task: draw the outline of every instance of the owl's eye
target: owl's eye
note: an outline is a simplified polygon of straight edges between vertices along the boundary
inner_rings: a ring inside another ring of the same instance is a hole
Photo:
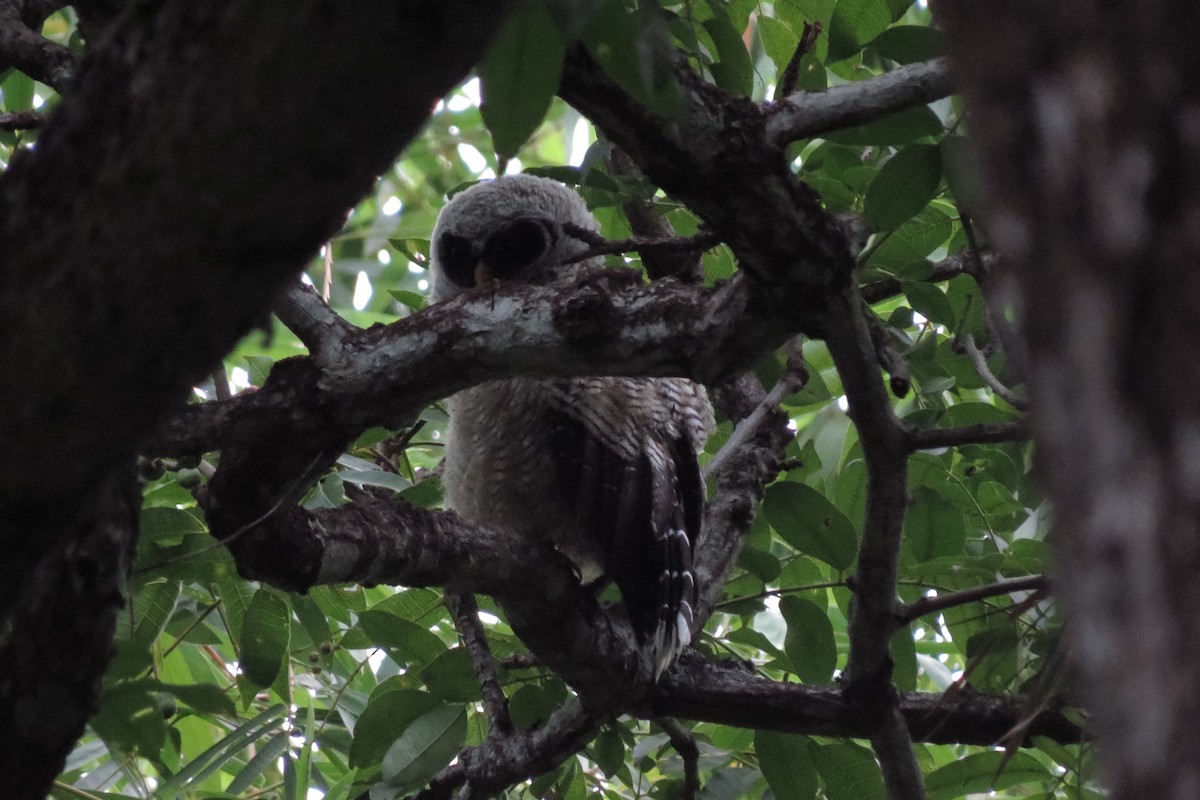
[[[502,279],[513,278],[548,252],[554,244],[555,238],[554,230],[547,221],[533,218],[519,218],[509,222],[493,234],[484,245],[483,259],[490,267],[494,276]]]
[[[466,238],[450,233],[444,233],[435,244],[435,257],[446,275],[456,284],[466,289],[474,286],[476,264],[479,258]]]

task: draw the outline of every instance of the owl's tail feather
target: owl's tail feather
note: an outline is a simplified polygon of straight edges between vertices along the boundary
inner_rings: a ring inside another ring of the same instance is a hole
[[[691,642],[691,632],[694,619],[693,604],[696,596],[692,559],[693,543],[689,536],[685,523],[682,504],[676,502],[669,527],[661,539],[663,569],[657,580],[658,611],[653,639],[654,676],[655,682]]]

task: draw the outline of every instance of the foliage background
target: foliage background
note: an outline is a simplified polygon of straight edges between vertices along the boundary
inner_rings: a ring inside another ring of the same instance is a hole
[[[354,797],[369,787],[381,798],[419,788],[465,744],[482,742],[487,726],[473,672],[438,591],[395,587],[320,587],[301,597],[240,580],[229,555],[209,537],[191,494],[206,466],[147,458],[141,465],[145,496],[135,575],[99,711],[55,787],[54,797]],[[306,274],[320,288],[329,270],[329,301],[348,321],[365,326],[415,312],[425,304],[427,235],[447,194],[499,171],[534,171],[578,185],[610,239],[630,236],[620,203],[649,197],[681,236],[697,232],[697,219],[642,180],[613,173],[587,121],[552,95],[548,58],[566,42],[561,8],[533,4],[523,7],[480,70],[485,81],[473,77],[435,110],[426,131],[380,180]],[[990,319],[976,279],[965,272],[934,282],[935,266],[971,248],[973,231],[962,220],[973,191],[959,103],[951,99],[794,146],[794,168],[832,211],[863,214],[876,233],[858,262],[861,285],[900,281],[872,310],[911,369],[912,392],[895,400],[897,415],[913,423],[955,425],[1014,421],[1020,413],[989,390],[961,343],[968,333],[983,346],[991,372],[1012,383],[995,331],[1011,321]],[[787,469],[771,487],[723,600],[697,647],[715,657],[748,660],[764,676],[814,685],[833,685],[846,658],[850,576],[863,520],[867,473],[830,356],[821,342],[803,343],[809,382],[784,402],[797,430]],[[630,35],[669,37],[711,81],[758,101],[769,100],[808,23],[822,24],[815,45],[801,62],[800,87],[814,91],[936,56],[940,38],[927,9],[898,0],[665,3],[669,25],[608,2],[582,34],[589,43],[619,47]],[[1045,503],[1031,482],[1025,443],[974,445],[914,454],[901,567],[901,597],[906,601],[1042,573],[1047,568]],[[905,691],[1049,695],[1059,690],[1059,631],[1049,599],[1018,592],[958,606],[916,620],[894,638],[895,684]],[[704,797],[883,798],[883,783],[871,751],[857,742],[688,723],[699,743]],[[919,744],[917,753],[930,797],[1098,797],[1088,747],[1044,741],[1027,750]],[[509,793],[529,797],[673,797],[682,791],[682,766],[664,731],[652,721],[613,719],[581,755]],[[415,431],[370,430],[306,498],[311,506],[343,504],[348,486],[383,486],[427,507],[441,502],[435,475],[445,414],[434,405]],[[519,658],[524,650],[488,598],[480,598],[516,723],[531,727],[566,700],[569,690],[554,675]],[[277,321],[226,358],[224,374],[197,388],[197,401],[261,385],[273,362],[304,350]],[[0,112],[52,107],[56,93],[15,70],[2,75]],[[735,269],[730,251],[720,245],[703,256],[706,282],[725,280]],[[80,49],[73,12],[66,10],[48,20],[45,34]],[[35,140],[30,133],[0,133],[0,161]],[[756,368],[768,385],[784,370],[782,353]],[[644,93],[653,92],[653,61],[634,59]],[[704,458],[718,451],[732,428],[723,420]],[[635,253],[612,266],[641,267]],[[649,100],[670,104],[668,89]]]

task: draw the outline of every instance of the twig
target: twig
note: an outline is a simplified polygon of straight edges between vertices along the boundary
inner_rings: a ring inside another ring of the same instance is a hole
[[[320,364],[325,365],[341,350],[344,343],[356,329],[333,310],[318,294],[314,288],[302,283],[295,283],[276,300],[273,310],[281,322],[301,340]]]
[[[916,451],[976,444],[990,444],[1026,440],[1029,435],[1029,428],[1023,420],[1001,423],[982,423],[950,428],[910,428],[907,432],[909,451]]]
[[[799,347],[799,336],[789,344],[788,369],[764,398],[745,418],[738,422],[729,438],[721,448],[702,469],[702,474],[706,479],[717,472],[752,439],[771,411],[780,405],[784,397],[802,389],[808,379]]]
[[[573,224],[567,223],[563,225],[564,233],[589,245],[588,249],[567,259],[564,263],[574,263],[602,255],[621,254],[634,251],[658,250],[672,252],[690,252],[707,250],[720,242],[713,233],[703,232],[691,237],[678,237],[662,239],[651,239],[636,237],[620,240],[607,240],[594,232]]]
[[[225,401],[231,398],[232,394],[226,373],[223,365],[219,365],[212,370],[211,376],[214,386],[217,401]]]
[[[898,613],[898,618],[903,625],[924,616],[992,597],[1019,591],[1047,591],[1050,587],[1049,581],[1043,574],[1018,578],[1006,579],[990,584],[956,592],[930,597],[923,597],[902,607]]]
[[[683,761],[684,773],[683,800],[695,800],[700,788],[698,768],[698,761],[699,751],[693,733],[672,717],[657,717],[653,720],[667,734],[672,745]]]
[[[865,313],[876,355],[879,364],[889,376],[889,385],[893,395],[899,398],[905,397],[911,389],[911,375],[907,364],[892,343],[890,334],[886,326],[868,309]]]
[[[323,300],[328,304],[331,294],[333,264],[332,249],[332,240],[325,244],[324,250],[323,267],[323,286],[321,296]]]
[[[821,22],[805,22],[803,30],[794,52],[779,79],[777,93],[778,97],[786,97],[793,93],[799,80],[800,63],[804,56],[811,51],[822,28]]]
[[[977,372],[993,392],[1019,411],[1027,409],[1027,403],[1022,399],[1018,397],[995,376],[990,369],[983,354],[977,346],[971,333],[966,333],[958,338]]]
[[[531,653],[516,653],[502,659],[500,663],[506,669],[527,669],[536,668],[542,666],[541,661]]]
[[[8,113],[0,114],[0,131],[8,131],[27,130],[40,128],[46,122],[46,115],[35,111],[17,111]]]
[[[961,274],[971,274],[972,255],[964,250],[934,265],[932,272],[923,282],[935,283],[949,280]],[[900,294],[904,290],[900,279],[887,279],[870,283],[860,287],[860,293],[865,301],[872,305]],[[994,260],[990,256],[985,258],[985,263],[990,263]]]
[[[647,274],[651,280],[672,276],[689,283],[699,283],[703,277],[701,266],[700,251],[677,251],[657,249],[648,249],[641,253],[641,259]],[[634,236],[650,240],[672,239],[676,237],[675,230],[665,217],[657,212],[654,202],[648,199],[634,199],[621,204]],[[614,147],[607,158],[613,174],[640,178],[640,170],[622,149]]]
[[[470,656],[481,688],[484,707],[490,723],[489,736],[506,736],[512,733],[513,725],[506,698],[497,678],[492,654],[478,616],[479,610],[473,594],[465,592],[446,591],[445,601],[453,616],[457,627]]]

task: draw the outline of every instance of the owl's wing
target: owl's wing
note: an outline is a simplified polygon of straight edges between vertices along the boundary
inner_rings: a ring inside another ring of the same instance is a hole
[[[595,557],[607,576],[617,584],[638,639],[653,646],[656,678],[690,642],[696,591],[691,558],[700,533],[705,491],[696,456],[711,425],[711,411],[703,388],[684,380],[601,378],[557,382],[552,391],[551,432],[556,484],[574,521],[573,535],[579,537],[578,549]]]

